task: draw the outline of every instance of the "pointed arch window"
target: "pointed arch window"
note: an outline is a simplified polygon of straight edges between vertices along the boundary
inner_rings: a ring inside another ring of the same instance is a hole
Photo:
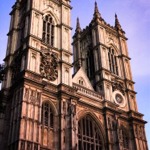
[[[109,48],[108,55],[109,63],[109,67],[111,72],[117,75],[119,75],[118,70],[117,59],[117,55],[116,57],[115,52],[113,48]]]
[[[94,72],[94,58],[93,53],[90,47],[89,48],[88,52],[87,50],[86,64],[86,70],[88,77],[92,77]]]
[[[54,120],[53,111],[49,103],[47,102],[46,102],[42,104],[42,117],[41,122],[42,120],[42,125],[52,128],[53,128],[54,122]]]
[[[102,136],[98,126],[97,125],[89,115],[87,115],[78,122],[78,149],[81,150],[101,150],[103,149],[103,145]]]
[[[51,14],[50,16],[49,14],[45,16],[43,20],[43,33],[42,38],[43,42],[51,46],[54,46],[54,22],[52,16],[51,18]]]

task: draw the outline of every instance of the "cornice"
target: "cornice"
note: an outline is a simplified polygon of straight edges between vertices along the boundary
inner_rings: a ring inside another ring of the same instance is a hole
[[[121,58],[127,58],[125,59],[131,60],[131,58],[123,54],[117,56]]]
[[[57,27],[61,28],[63,26],[68,29],[72,30],[73,28],[69,26],[64,23],[60,23],[62,24],[57,24]]]
[[[58,48],[59,51],[64,52],[70,55],[73,55],[73,53],[69,51],[64,49],[60,49],[60,51]]]
[[[62,60],[58,61],[63,64],[65,64],[71,67],[73,67],[73,65],[69,63]]]

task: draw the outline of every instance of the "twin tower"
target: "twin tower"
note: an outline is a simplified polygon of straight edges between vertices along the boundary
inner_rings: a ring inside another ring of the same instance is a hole
[[[3,71],[3,75],[2,87],[0,94],[0,149],[3,150],[148,150],[145,132],[145,122],[142,114],[138,112],[136,101],[136,94],[130,68],[130,58],[128,54],[127,39],[116,15],[115,16],[115,26],[111,26],[105,22],[100,13],[96,2],[93,18],[87,27],[82,30],[80,26],[79,19],[77,19],[77,25],[73,39],[73,53],[71,45],[71,11],[70,0],[16,0],[11,12],[11,18],[10,27],[8,35],[8,43]],[[72,68],[74,68],[74,72],[72,75]]]

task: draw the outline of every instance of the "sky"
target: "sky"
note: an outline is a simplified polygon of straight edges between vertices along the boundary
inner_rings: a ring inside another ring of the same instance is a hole
[[[131,58],[131,64],[133,79],[136,83],[135,84],[135,90],[137,93],[137,97],[136,95],[139,111],[139,112],[144,114],[144,119],[149,122],[146,125],[147,140],[150,148],[150,89],[150,0],[97,0],[99,10],[104,20],[111,25],[114,25],[115,17],[115,13],[117,14],[121,25],[123,29],[126,33],[126,37],[128,38],[128,46],[129,54]],[[73,8],[72,11],[72,17],[71,19],[73,28],[72,33],[73,34],[75,29],[76,23],[76,18],[79,17],[80,21],[81,27],[84,28],[88,25],[91,20],[93,16],[94,10],[94,4],[95,0],[72,0],[71,4]],[[11,6],[14,4],[15,0],[2,0],[0,7],[0,63],[2,63],[4,58],[7,44],[7,38],[6,34],[8,33],[10,17],[9,14],[11,10]]]

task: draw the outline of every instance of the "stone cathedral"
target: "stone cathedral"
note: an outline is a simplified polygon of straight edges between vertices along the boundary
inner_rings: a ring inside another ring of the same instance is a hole
[[[143,114],[138,112],[136,100],[136,93],[134,90],[134,83],[132,79],[130,64],[130,58],[128,54],[127,39],[118,19],[117,15],[115,15],[115,25],[111,26],[105,22],[100,13],[96,1],[92,21],[85,29],[81,29],[79,19],[77,19],[77,23],[73,41],[71,39],[71,9],[70,0],[16,0],[11,12],[11,20],[8,35],[8,43],[4,65],[0,67],[0,80],[2,80],[2,87],[0,93],[0,150],[148,150],[148,147],[145,132],[145,127],[146,121],[143,120]]]

